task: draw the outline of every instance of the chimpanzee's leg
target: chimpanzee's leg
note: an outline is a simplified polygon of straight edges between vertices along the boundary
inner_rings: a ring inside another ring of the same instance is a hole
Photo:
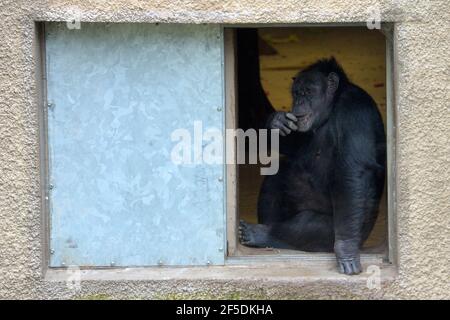
[[[266,224],[281,220],[280,219],[280,210],[282,207],[281,202],[282,198],[281,189],[279,186],[279,181],[280,179],[278,175],[268,176],[264,179],[260,192],[258,199],[258,207],[257,212],[258,218],[258,222],[262,224]]]
[[[241,221],[240,226],[240,240],[242,244],[255,247],[269,247],[295,249],[305,251],[312,251],[333,252],[334,238],[333,219],[331,215],[324,214],[311,211],[303,211],[284,221],[266,225],[260,224],[252,224]]]
[[[289,212],[287,212],[286,206],[283,200],[285,193],[283,181],[285,180],[286,163],[282,160],[280,162],[280,168],[278,174],[274,175],[266,176],[262,184],[258,198],[257,214],[258,216],[258,223],[267,225],[283,221],[289,217]]]

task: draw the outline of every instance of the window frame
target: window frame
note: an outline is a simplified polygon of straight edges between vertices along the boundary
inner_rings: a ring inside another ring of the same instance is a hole
[[[252,280],[259,279],[293,281],[301,279],[342,280],[343,275],[338,274],[334,267],[335,261],[334,254],[320,253],[314,254],[308,253],[292,255],[242,256],[234,256],[237,240],[237,166],[233,164],[225,164],[225,175],[226,231],[227,247],[224,251],[226,263],[222,266],[200,266],[160,267],[156,266],[140,267],[82,267],[82,280],[98,280],[113,281],[122,280],[181,279],[198,280],[237,279]],[[388,244],[388,255],[370,254],[361,254],[362,265],[374,264],[380,266],[383,270],[384,279],[393,281],[397,275],[398,260],[397,249],[397,188],[396,149],[397,139],[396,114],[397,78],[395,64],[394,23],[382,23],[382,30],[386,37],[386,62],[387,176]],[[46,281],[65,281],[67,276],[66,267],[50,267],[49,263],[51,254],[50,241],[50,214],[48,201],[50,185],[49,178],[47,116],[47,87],[45,49],[45,21],[36,21],[34,38],[35,70],[35,77],[37,84],[37,96],[39,135],[41,229],[41,277]],[[320,27],[365,26],[360,23],[308,24],[226,24],[222,25],[224,40],[224,51],[223,64],[224,68],[225,128],[237,128],[235,104],[236,94],[235,50],[233,30],[240,27],[297,27],[316,26]],[[366,281],[367,274],[363,273],[352,277],[355,281]],[[231,153],[236,156],[235,150],[225,150]],[[249,271],[242,273],[243,268]]]
[[[396,168],[395,163],[396,143],[394,82],[394,65],[393,61],[394,53],[393,38],[392,34],[393,30],[392,24],[383,23],[381,30],[385,37],[386,46],[386,128],[387,170],[386,180],[387,196],[387,244],[385,253],[361,253],[361,263],[396,263],[396,217]],[[269,253],[265,255],[245,255],[240,253],[238,249],[238,221],[239,209],[237,193],[238,187],[238,166],[234,164],[227,164],[226,168],[227,186],[226,206],[227,210],[227,252],[226,263],[241,263],[268,262],[272,260],[305,261],[335,260],[334,253],[318,253],[278,254]],[[276,27],[312,27],[308,24],[270,25],[257,24],[249,26],[225,26],[224,31],[224,61],[226,121],[226,128],[237,129],[237,92],[236,49],[236,38],[235,33],[236,29],[249,27],[253,28]],[[364,24],[319,24],[314,27],[327,27],[364,26]],[[236,145],[225,151],[231,154],[232,159],[236,159]]]

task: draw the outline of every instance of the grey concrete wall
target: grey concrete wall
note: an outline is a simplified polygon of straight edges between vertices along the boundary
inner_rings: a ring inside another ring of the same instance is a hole
[[[450,298],[450,292],[450,215],[450,54],[450,8],[447,0],[426,1],[422,0],[372,1],[366,0],[240,1],[206,0],[178,1],[160,0],[154,1],[126,0],[114,1],[95,0],[87,1],[1,0],[0,5],[0,234],[0,298],[62,298],[85,297],[136,298],[208,297],[303,298]],[[178,271],[173,281],[169,278],[148,280],[144,277],[111,277],[107,281],[94,276],[82,283],[81,292],[70,291],[65,282],[42,277],[44,239],[40,204],[39,109],[41,101],[38,92],[40,82],[37,77],[35,46],[36,42],[35,21],[69,20],[78,9],[83,21],[138,22],[237,23],[305,23],[364,22],[367,18],[367,7],[378,4],[384,21],[395,22],[394,37],[396,77],[397,183],[397,213],[398,271],[396,275],[384,281],[380,290],[368,290],[364,277],[324,276],[269,277],[262,271],[242,277],[222,276],[219,268],[207,278],[186,276]]]

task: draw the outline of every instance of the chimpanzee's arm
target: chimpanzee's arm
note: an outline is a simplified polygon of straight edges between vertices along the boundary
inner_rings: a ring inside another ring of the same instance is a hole
[[[365,169],[356,165],[352,167],[349,164],[344,167],[339,166],[335,176],[335,181],[332,188],[333,212],[335,236],[335,251],[341,273],[349,274],[360,273],[361,269],[359,258],[359,251],[362,240],[362,227],[366,213],[366,191],[367,185],[371,183],[370,176]]]
[[[336,160],[331,188],[331,193],[333,204],[334,225],[335,233],[335,251],[340,271],[347,274],[356,274],[361,272],[359,250],[362,243],[362,230],[364,221],[368,214],[372,214],[368,209],[372,199],[375,183],[373,171],[376,166],[376,143],[374,135],[371,113],[367,108],[353,108],[352,113],[338,119],[336,149]]]

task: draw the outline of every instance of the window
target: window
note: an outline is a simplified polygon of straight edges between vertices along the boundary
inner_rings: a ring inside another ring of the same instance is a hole
[[[296,250],[269,248],[251,248],[238,243],[238,224],[240,219],[250,222],[257,222],[257,199],[264,176],[260,175],[261,164],[224,163],[225,158],[236,159],[236,144],[223,146],[212,164],[205,160],[205,153],[214,141],[214,129],[224,138],[226,129],[261,128],[271,110],[268,105],[279,111],[288,111],[292,104],[290,92],[291,79],[297,72],[318,59],[334,55],[354,82],[368,92],[376,102],[388,133],[388,152],[392,146],[392,109],[390,99],[389,47],[382,33],[361,27],[225,28],[219,25],[121,24],[83,23],[80,29],[67,28],[64,23],[45,23],[46,100],[49,104],[44,113],[47,132],[46,147],[48,151],[47,171],[50,267],[62,267],[72,265],[91,267],[172,266],[224,265],[257,259],[324,257],[334,259],[334,254],[312,254]],[[362,253],[381,261],[392,254],[387,208],[393,206],[393,199],[388,197],[391,180],[387,179],[376,223]],[[182,164],[173,161],[175,143],[185,140],[193,146],[193,150]],[[391,173],[392,155],[388,154],[388,178]]]
[[[389,97],[391,84],[386,53],[390,50],[386,43],[386,38],[380,30],[370,30],[365,27],[262,27],[253,29],[245,28],[227,29],[226,52],[229,56],[226,71],[228,75],[227,81],[228,89],[228,107],[234,110],[228,113],[228,127],[234,127],[245,129],[263,127],[268,113],[272,112],[270,105],[277,111],[290,111],[292,104],[291,89],[292,79],[298,72],[319,59],[334,56],[352,81],[369,93],[376,103],[384,124],[388,137],[388,151],[392,146],[392,128],[387,125],[392,119]],[[238,227],[240,219],[252,223],[258,223],[257,206],[260,189],[265,177],[260,173],[261,163],[251,164],[247,163],[228,167],[228,178],[236,189],[228,188],[228,252],[231,257],[243,259],[258,258],[265,261],[279,257],[301,258],[318,256],[334,258],[332,254],[315,254],[289,249],[257,248],[240,245],[238,238]],[[388,191],[387,179],[379,205],[379,213],[372,231],[363,246],[362,256],[386,261],[393,252],[389,252],[388,235],[391,231],[388,227]],[[388,162],[387,173],[391,170]]]

